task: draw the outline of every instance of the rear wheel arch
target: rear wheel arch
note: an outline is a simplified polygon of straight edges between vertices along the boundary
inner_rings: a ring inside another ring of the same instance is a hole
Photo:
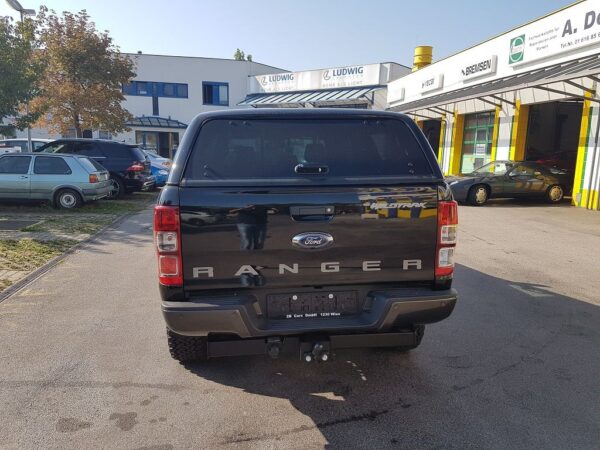
[[[55,186],[53,190],[51,200],[54,201],[59,191],[66,189],[70,189],[76,191],[83,199],[84,195],[83,192],[81,188],[77,186],[66,184],[62,184],[64,185]]]

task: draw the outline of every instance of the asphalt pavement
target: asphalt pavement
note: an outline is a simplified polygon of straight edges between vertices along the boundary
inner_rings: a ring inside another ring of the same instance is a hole
[[[134,216],[65,259],[57,266],[0,305],[0,449],[58,448],[165,449],[194,448],[503,448],[600,448],[600,262],[600,213],[524,203],[497,202],[482,208],[462,207],[455,284],[461,298],[451,318],[427,328],[422,346],[407,355],[378,350],[341,351],[327,364],[306,364],[293,357],[273,361],[261,356],[212,360],[201,366],[183,367],[169,357],[156,282],[150,211]]]

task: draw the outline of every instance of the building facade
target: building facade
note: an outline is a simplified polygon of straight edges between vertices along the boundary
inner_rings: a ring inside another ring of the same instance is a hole
[[[129,131],[114,135],[98,130],[84,130],[84,137],[113,139],[130,143],[138,143],[167,157],[172,156],[188,124],[198,113],[227,108],[272,107],[344,107],[386,109],[387,103],[387,83],[409,72],[411,68],[395,63],[384,63],[330,68],[299,72],[290,72],[271,66],[254,62],[224,59],[140,54],[128,54],[135,64],[136,76],[129,85],[123,86],[124,106],[135,118],[127,124]],[[42,128],[36,128],[31,130],[34,138],[61,138]],[[26,131],[17,132],[18,137],[25,137]],[[74,132],[66,137],[74,137]]]
[[[130,143],[138,143],[165,156],[172,156],[173,150],[178,144],[187,126],[194,116],[202,112],[234,107],[245,99],[247,94],[248,78],[257,75],[286,71],[275,67],[255,62],[226,59],[139,54],[127,54],[134,61],[136,77],[129,85],[123,86],[124,106],[135,118],[127,124],[130,131],[112,135],[101,130],[84,130],[84,137],[113,139]],[[60,138],[60,135],[54,134],[43,128],[32,128],[32,138]],[[17,137],[26,137],[26,131],[17,131]],[[67,137],[74,137],[74,132]]]
[[[132,83],[122,88],[126,99],[124,106],[135,118],[128,126],[132,130],[112,137],[115,139],[144,145],[147,149],[153,149],[165,156],[171,156],[188,124],[198,113],[234,107],[246,97],[248,77],[284,70],[251,61],[241,61],[225,59],[137,54],[130,55],[136,66],[136,76]]]
[[[529,160],[561,165],[570,169],[573,176],[573,205],[599,210],[600,156],[598,149],[600,100],[597,95],[600,78],[600,1],[579,2],[449,57],[426,66],[388,85],[388,108],[408,114],[417,121],[438,153],[439,163],[445,174],[468,173],[492,160]]]

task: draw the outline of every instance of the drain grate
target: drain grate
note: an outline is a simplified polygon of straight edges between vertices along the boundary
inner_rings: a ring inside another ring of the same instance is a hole
[[[38,220],[24,220],[18,219],[20,220],[0,220],[0,231],[17,231],[21,229],[41,222]]]

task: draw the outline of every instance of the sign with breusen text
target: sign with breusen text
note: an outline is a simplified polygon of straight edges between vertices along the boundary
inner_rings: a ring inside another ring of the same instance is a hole
[[[460,76],[463,81],[468,81],[472,79],[477,79],[481,77],[492,75],[496,73],[497,59],[497,55],[492,55],[492,56],[467,63],[460,68]]]

